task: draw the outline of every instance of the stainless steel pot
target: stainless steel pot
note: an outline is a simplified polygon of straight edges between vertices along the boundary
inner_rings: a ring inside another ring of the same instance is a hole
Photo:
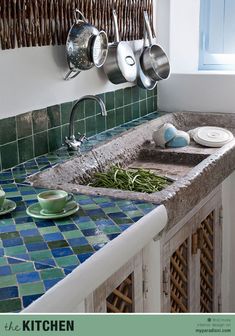
[[[104,70],[109,79],[112,83],[117,84],[128,82],[135,82],[137,75],[137,66],[135,57],[134,53],[132,49],[128,43],[123,41],[120,42],[119,32],[118,28],[117,15],[115,10],[113,10],[113,14],[115,31],[115,42],[109,45],[107,58],[104,64]]]
[[[153,44],[153,38],[148,15],[146,11],[144,11],[144,15],[145,25],[149,42],[149,47],[145,48],[141,58],[140,60],[142,68],[145,74],[155,81],[159,81],[168,78],[170,74],[170,66],[168,58],[165,52],[161,46],[157,44]]]
[[[87,22],[86,18],[83,15],[77,8],[75,11],[75,22],[71,28],[68,34],[66,45],[67,59],[70,70],[66,75],[64,79],[69,80],[76,77],[81,71],[88,70],[95,66],[100,68],[104,63],[108,53],[108,40],[107,35],[104,31],[100,31],[94,26]],[[81,16],[82,20],[78,18]]]

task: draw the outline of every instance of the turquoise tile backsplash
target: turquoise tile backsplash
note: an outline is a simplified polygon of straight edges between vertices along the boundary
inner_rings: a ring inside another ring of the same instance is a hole
[[[26,161],[34,157],[39,156],[58,149],[62,145],[64,138],[68,133],[70,112],[73,105],[76,101],[64,103],[60,105],[56,105],[33,111],[22,114],[15,117],[11,117],[0,120],[0,170],[7,169]],[[75,132],[85,133],[88,137],[97,134],[126,122],[136,119],[157,110],[157,89],[150,91],[146,91],[135,86],[101,94],[99,95],[105,103],[107,110],[107,117],[102,117],[98,106],[92,101],[87,101],[79,105],[76,115],[75,128]]]

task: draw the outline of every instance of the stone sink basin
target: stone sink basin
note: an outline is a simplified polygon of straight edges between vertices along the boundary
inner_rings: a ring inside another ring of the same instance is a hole
[[[49,188],[55,188],[92,195],[104,195],[125,199],[135,199],[158,204],[162,203],[167,207],[170,227],[184,216],[202,199],[224,180],[235,168],[235,139],[221,148],[208,148],[198,145],[192,141],[189,147],[178,149],[165,149],[157,148],[151,139],[153,131],[166,122],[172,123],[179,129],[187,131],[200,126],[215,126],[224,127],[230,130],[235,134],[235,118],[233,114],[178,112],[163,114],[157,118],[114,137],[110,140],[96,146],[90,151],[82,155],[74,157],[64,163],[55,166],[43,172],[35,174],[28,179],[32,185]],[[141,167],[171,178],[173,183],[160,192],[149,194],[111,189],[91,187],[87,185],[96,171],[107,171],[113,164],[120,164],[125,167],[136,168]]]

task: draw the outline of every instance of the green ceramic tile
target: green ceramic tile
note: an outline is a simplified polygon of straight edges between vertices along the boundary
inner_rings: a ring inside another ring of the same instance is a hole
[[[51,251],[49,250],[44,250],[40,251],[37,251],[29,252],[29,254],[32,260],[35,261],[40,261],[40,260],[42,261],[53,257]]]
[[[16,141],[7,144],[0,147],[1,157],[1,164],[3,169],[6,169],[14,166],[18,164],[19,163],[18,154],[18,148],[17,143]],[[9,130],[8,131],[9,133]]]
[[[102,203],[106,203],[110,202],[110,198],[106,197],[99,196],[99,198],[95,198],[94,201],[94,202],[98,204]]]
[[[124,123],[124,108],[122,107],[120,107],[116,109],[116,125],[118,126]]]
[[[86,136],[89,137],[95,134],[96,134],[96,117],[92,117],[85,119],[86,129]]]
[[[16,140],[16,118],[14,117],[8,117],[10,118],[1,119],[0,122],[0,145],[3,145],[7,143],[12,142]]]
[[[109,226],[108,226],[102,229],[103,232],[107,234],[120,233],[121,231],[119,227],[115,225],[111,225]]]
[[[63,236],[67,239],[76,238],[82,237],[83,235],[81,231],[79,230],[75,230],[71,231],[63,232]]]
[[[56,262],[59,267],[63,267],[63,268],[73,265],[79,265],[79,261],[75,255],[71,255],[69,256],[68,256],[56,258]]]
[[[132,120],[132,105],[126,105],[124,108],[124,114],[125,122],[128,122]]]
[[[20,139],[19,141],[18,139],[19,157],[19,163],[24,162],[33,158],[34,157],[33,146],[33,140],[32,136],[29,137]]]
[[[124,104],[124,90],[122,89],[118,90],[116,90],[115,93],[115,108],[122,107]]]
[[[142,216],[143,216],[143,213],[142,212],[137,210],[132,210],[134,211],[125,211],[126,215],[130,217],[131,218]]]
[[[154,110],[154,99],[155,98],[151,97],[147,99],[147,113],[152,113]]]
[[[35,156],[39,156],[48,153],[49,149],[48,144],[48,133],[46,130],[45,132],[39,133],[34,135],[34,146]]]
[[[80,120],[85,118],[85,103],[83,100],[82,102],[78,102],[80,103],[75,107],[75,115],[74,119],[75,121]],[[73,105],[75,105],[77,101],[75,101]]]
[[[140,103],[140,115],[142,116],[144,116],[148,113],[147,112],[146,100],[142,100]]]
[[[16,298],[18,299],[12,299],[0,301],[0,313],[4,313],[15,312],[21,311],[22,307],[20,298]]]
[[[45,292],[45,290],[44,286],[42,282],[35,282],[33,283],[19,284],[19,292],[20,296],[33,295],[37,294],[41,294]]]
[[[106,130],[107,129],[106,122],[106,118],[100,114],[96,115],[96,129],[97,133],[100,133]]]
[[[62,125],[61,129],[62,127],[62,143],[64,143],[64,141],[65,137],[69,137],[69,124],[65,124],[67,125]]]
[[[74,126],[74,134],[76,137],[79,133],[80,134],[82,135],[86,133],[86,128],[85,121],[84,119],[80,119],[82,120],[75,121]]]
[[[72,102],[68,102],[61,104],[61,121],[62,125],[69,123],[71,111],[72,109]]]
[[[11,266],[12,273],[16,273],[14,274],[21,273],[35,271],[34,264],[31,262],[21,262],[23,263],[13,264]]]
[[[141,100],[146,99],[147,94],[147,90],[139,88],[139,99]]]
[[[55,127],[57,128],[49,129],[48,131],[49,147],[49,151],[53,151],[61,147],[62,146],[62,142],[61,127]]]
[[[85,210],[90,210],[99,209],[99,206],[96,204],[86,204],[82,205],[82,208]]]
[[[41,235],[42,234],[46,234],[51,233],[59,232],[61,231],[57,228],[59,227],[53,226],[49,227],[39,228],[38,229]]]
[[[140,117],[140,106],[139,102],[137,102],[132,105],[133,113],[133,119],[136,119]]]
[[[133,88],[132,86],[132,101],[135,102],[139,101],[139,96],[140,98],[139,93],[139,88],[138,86],[134,86]]]
[[[48,119],[47,110],[46,108],[44,109],[36,110],[32,112],[33,131],[34,134],[40,132],[44,131],[48,129]]]
[[[5,254],[9,256],[16,256],[20,254],[26,253],[27,251],[25,247],[26,246],[12,246],[14,247],[9,247],[5,248]]]
[[[107,125],[107,129],[110,129],[115,127],[116,125],[116,112],[115,110],[112,110],[108,111],[108,113],[106,119]]]
[[[55,241],[49,242],[47,243],[50,249],[53,249],[63,247],[69,246],[68,242],[67,242],[64,240],[58,240],[60,241]]]
[[[60,105],[55,105],[47,108],[48,120],[48,129],[51,128],[56,127],[61,125],[61,116]]]
[[[18,139],[30,136],[31,134],[32,136],[32,112],[28,112],[28,113],[21,114],[17,116],[16,117],[17,135]]]
[[[16,225],[16,228],[18,231],[22,230],[26,230],[36,228],[36,225],[33,221],[32,223],[22,224]]]
[[[60,269],[53,268],[53,269],[44,270],[40,271],[41,279],[43,280],[50,279],[63,278],[64,276],[64,274],[62,270]]]
[[[77,254],[87,253],[90,252],[94,252],[94,248],[93,250],[92,246],[88,245],[84,245],[86,246],[82,246],[74,247],[72,248],[74,253]]]
[[[121,212],[121,209],[118,207],[108,207],[106,208],[102,208],[103,211],[108,214],[109,213],[116,213]]]
[[[6,257],[0,257],[0,265],[6,265],[7,261]]]
[[[88,229],[96,228],[96,224],[92,221],[87,221],[89,222],[84,222],[78,223],[78,225],[81,230]]]
[[[30,237],[25,237],[23,238],[25,243],[28,244],[38,242],[42,242],[44,241],[42,237],[43,236],[34,236]]]
[[[96,113],[96,104],[94,100],[86,100],[85,103],[85,118],[87,118],[95,115]]]
[[[10,232],[6,233],[2,233],[0,234],[0,238],[3,240],[7,239],[11,239],[20,237],[20,236],[19,232]]]
[[[153,101],[153,105],[154,111],[157,111],[158,109],[158,101],[157,96],[154,96]]]
[[[128,87],[124,89],[124,105],[127,105],[132,103],[132,87]]]
[[[105,103],[107,111],[114,109],[114,92],[109,92],[105,93]]]
[[[1,276],[0,281],[0,288],[8,287],[17,285],[17,283],[16,276],[14,275],[8,275],[6,276]]]
[[[113,221],[117,224],[119,225],[124,224],[129,224],[134,222],[129,218],[113,218]]]

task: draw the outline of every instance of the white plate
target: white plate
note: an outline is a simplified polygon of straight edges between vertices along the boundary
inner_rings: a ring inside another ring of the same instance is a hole
[[[201,145],[209,147],[221,147],[232,140],[234,138],[232,133],[228,130],[223,128],[210,126],[206,126],[204,127],[200,127],[198,128],[193,136],[194,141]]]

